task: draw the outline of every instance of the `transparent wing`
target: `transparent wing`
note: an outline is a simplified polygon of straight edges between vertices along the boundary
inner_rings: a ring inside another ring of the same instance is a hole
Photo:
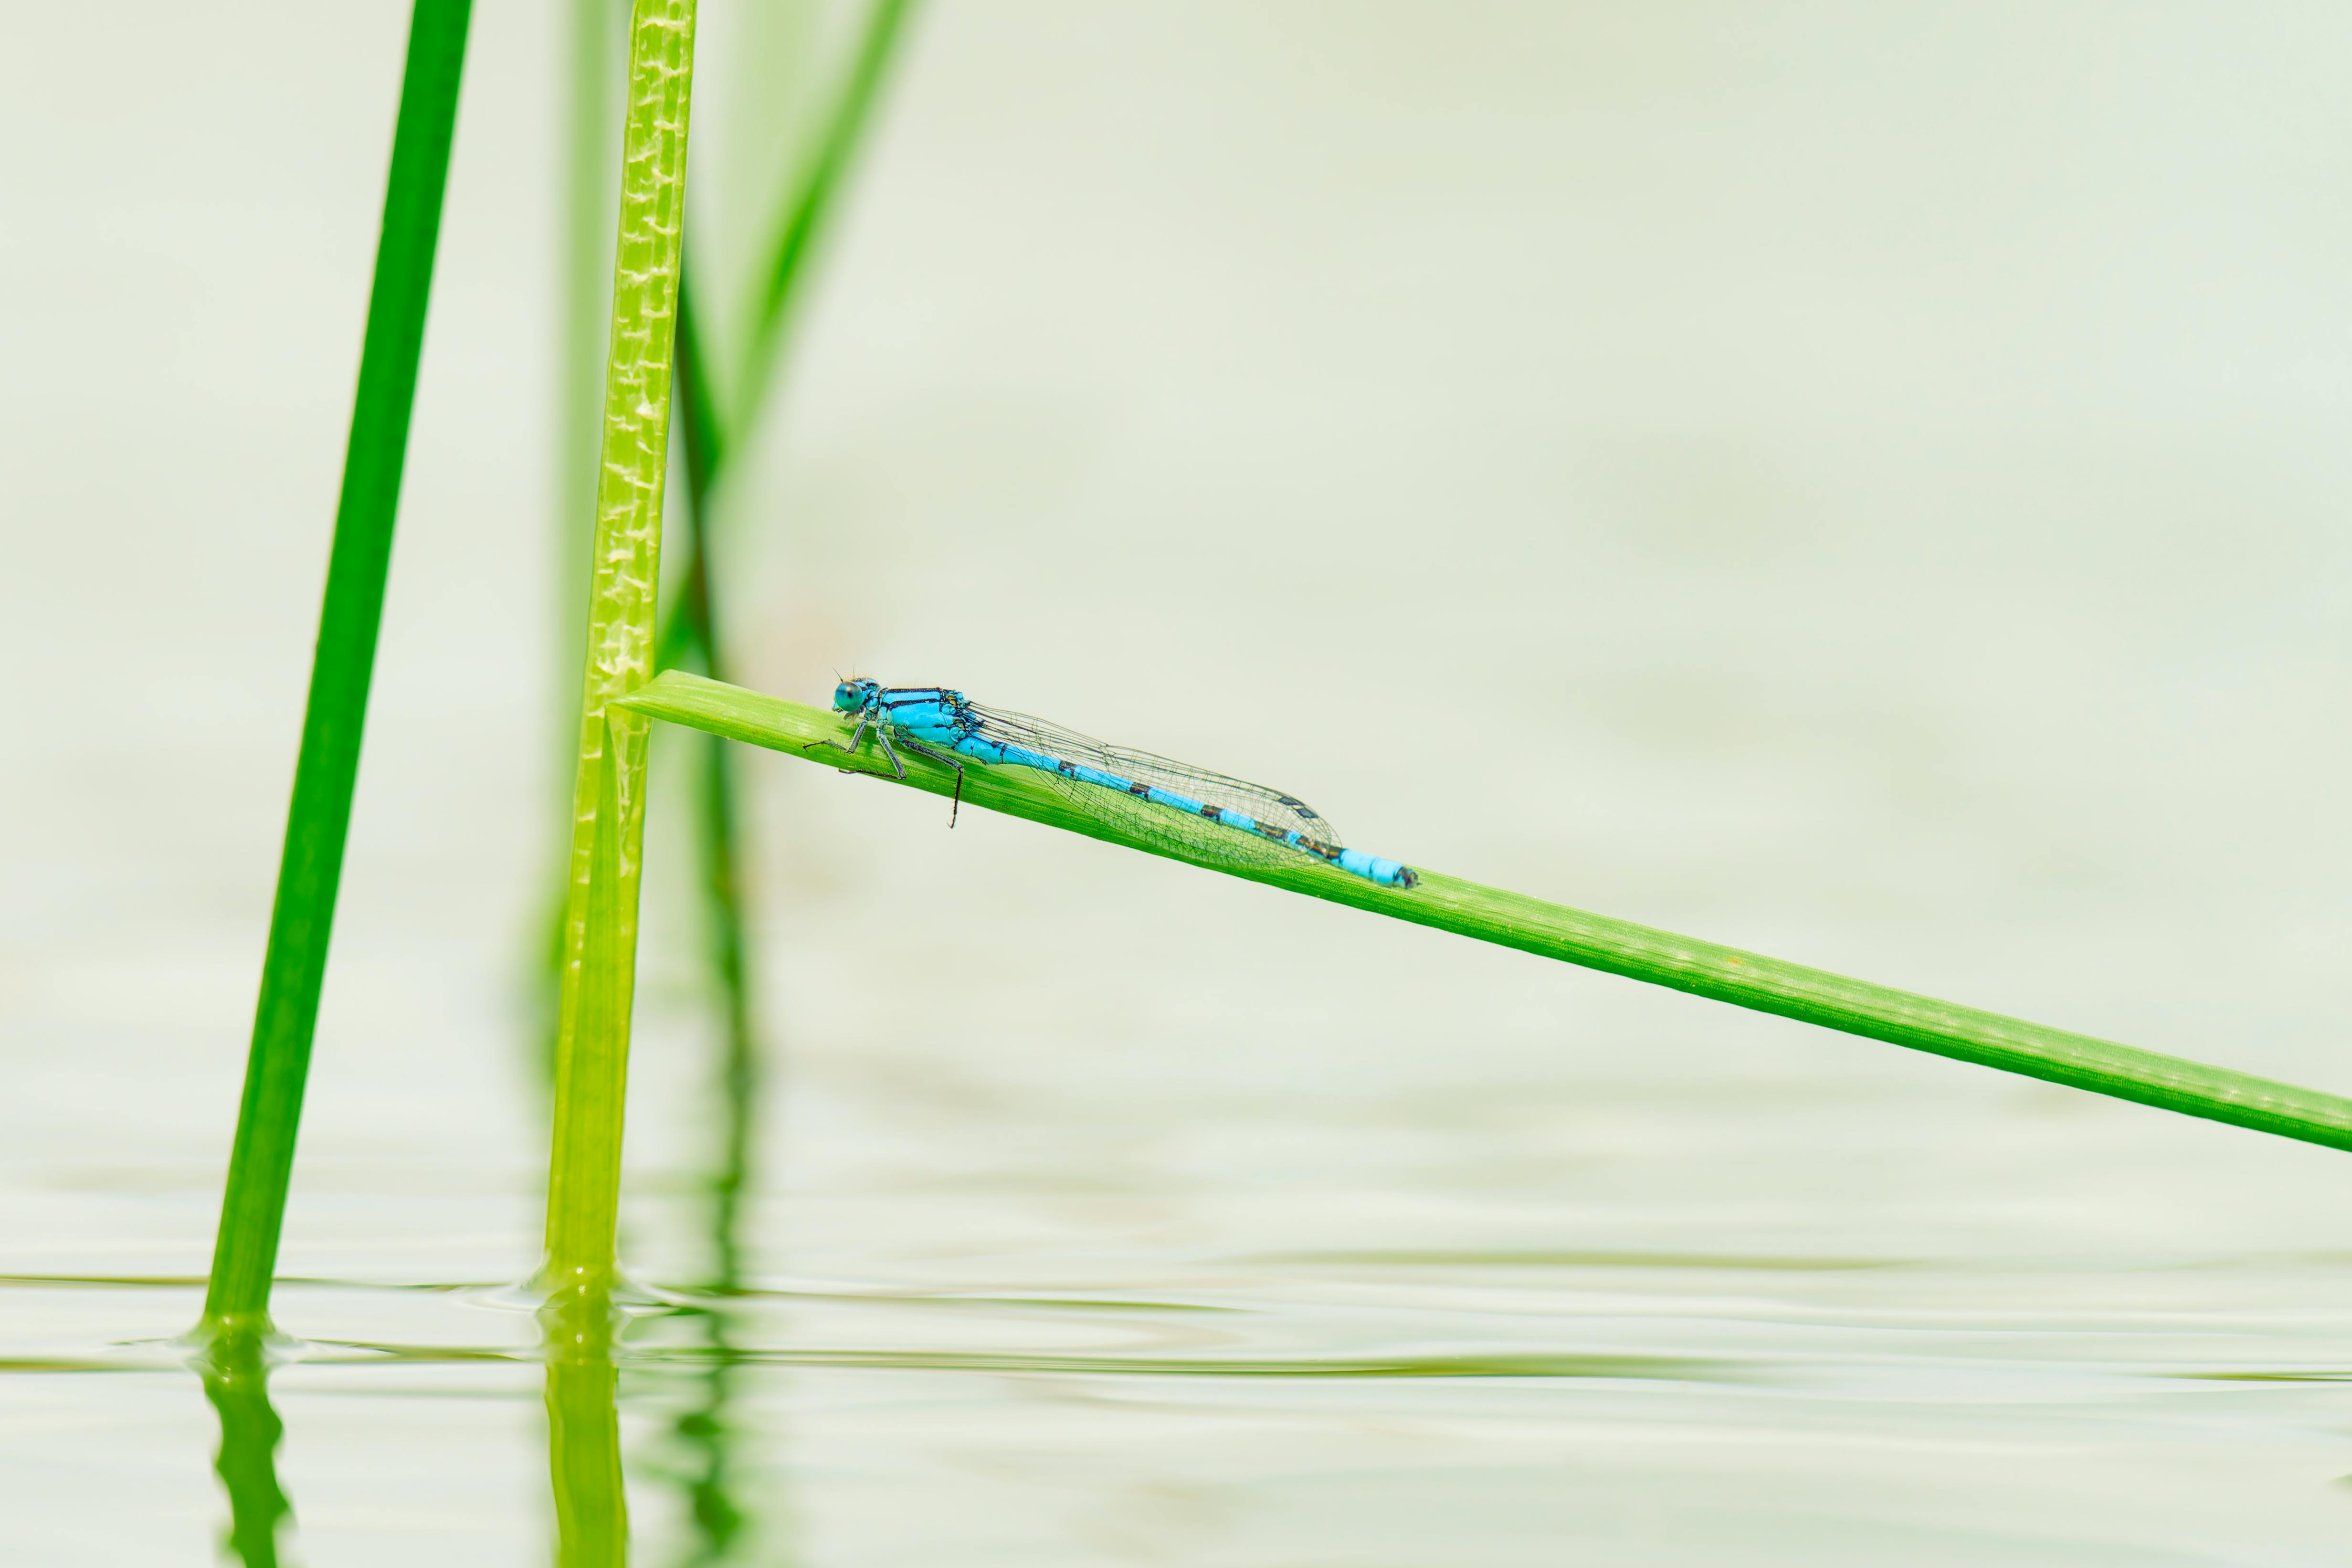
[[[982,737],[1087,766],[1115,777],[1243,814],[1280,831],[1291,831],[1334,848],[1344,843],[1330,822],[1307,804],[1285,792],[1131,748],[1113,746],[1034,716],[966,704]],[[1143,837],[1255,863],[1294,863],[1304,852],[1118,791],[1045,772],[1045,777],[1076,806],[1092,815],[1118,822]]]

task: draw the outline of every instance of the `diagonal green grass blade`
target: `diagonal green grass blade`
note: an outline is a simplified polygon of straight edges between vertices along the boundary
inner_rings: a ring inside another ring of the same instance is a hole
[[[470,11],[470,0],[415,0],[381,235],[316,652],[242,1101],[206,1301],[205,1320],[214,1324],[266,1318],[361,748],[436,246]]]
[[[1310,862],[1293,868],[1244,867],[1192,860],[1207,869],[1749,1009],[2153,1106],[2340,1149],[2352,1149],[2352,1100],[1920,996],[1425,871],[1416,889],[1394,891]],[[890,782],[878,754],[857,758],[801,748],[817,741],[847,739],[848,729],[829,712],[672,671],[626,700],[639,713],[832,766],[842,762]],[[962,801],[1170,858],[1192,860],[1080,812],[1030,769],[969,768]],[[954,780],[947,769],[908,756],[908,785],[936,794],[950,794]]]

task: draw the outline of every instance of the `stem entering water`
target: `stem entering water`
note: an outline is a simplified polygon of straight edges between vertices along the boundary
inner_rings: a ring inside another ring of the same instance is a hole
[[[446,185],[471,0],[415,0],[376,262],[310,685],[241,1103],[205,1310],[205,1332],[268,1330],[268,1305],[353,797]]]

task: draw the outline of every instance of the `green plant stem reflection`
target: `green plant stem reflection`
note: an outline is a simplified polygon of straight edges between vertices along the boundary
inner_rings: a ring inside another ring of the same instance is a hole
[[[2038,1079],[2339,1149],[2352,1149],[2352,1100],[1914,994],[1430,872],[1410,892],[1386,888],[1303,858],[1297,866],[1234,865],[1173,851],[1078,810],[1033,769],[970,767],[961,801],[1290,891],[1728,1003]],[[848,737],[836,714],[672,671],[634,695],[625,705],[640,713],[891,781],[869,737],[862,758],[802,747]],[[908,753],[906,786],[943,796],[954,792],[956,778],[944,768]]]
[[[730,1335],[729,1317],[721,1306],[698,1309],[709,1365],[701,1376],[702,1398],[674,1423],[673,1435],[690,1458],[680,1478],[695,1539],[679,1559],[680,1568],[711,1568],[738,1559],[751,1521],[737,1496],[736,1430],[730,1406],[741,1359]]]
[[[541,1310],[551,1480],[557,1523],[559,1568],[622,1568],[628,1557],[628,1527],[616,1400],[617,1375],[611,1349],[618,1319],[610,1294],[600,1288],[562,1291]]]
[[[269,1366],[264,1334],[248,1328],[214,1334],[197,1364],[206,1396],[219,1417],[221,1439],[215,1465],[230,1503],[231,1521],[226,1545],[244,1568],[278,1568],[280,1530],[291,1522],[291,1507],[277,1479],[274,1460],[284,1429],[267,1392]]]
[[[706,1183],[710,1236],[710,1274],[702,1291],[708,1303],[693,1311],[709,1363],[700,1379],[702,1397],[676,1421],[673,1433],[688,1461],[681,1470],[687,1510],[695,1531],[694,1544],[680,1559],[681,1568],[710,1568],[737,1559],[752,1521],[737,1497],[736,1428],[730,1408],[741,1359],[730,1336],[730,1304],[741,1290],[743,1262],[740,1236],[757,1117],[758,1065],[746,1033],[732,1034],[719,1090],[712,1102],[718,1113],[719,1161]],[[713,745],[730,744],[714,737]]]

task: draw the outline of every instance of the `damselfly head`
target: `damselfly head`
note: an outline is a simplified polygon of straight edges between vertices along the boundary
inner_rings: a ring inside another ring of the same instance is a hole
[[[880,689],[878,683],[866,678],[850,677],[840,680],[833,697],[832,706],[837,712],[855,713],[866,708]]]

